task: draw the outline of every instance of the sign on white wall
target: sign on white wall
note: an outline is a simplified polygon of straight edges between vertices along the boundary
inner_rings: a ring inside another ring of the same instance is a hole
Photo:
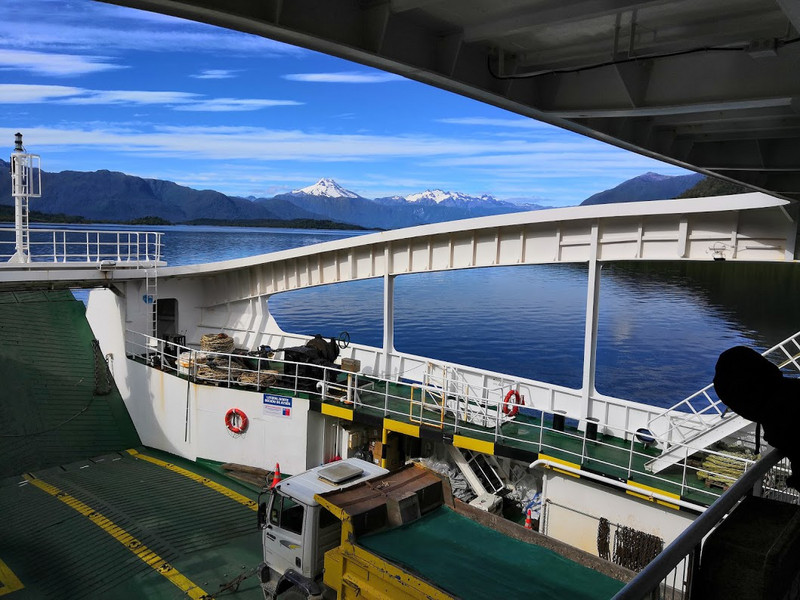
[[[291,418],[292,408],[292,397],[269,394],[263,394],[263,414],[266,416],[276,416],[284,418]]]

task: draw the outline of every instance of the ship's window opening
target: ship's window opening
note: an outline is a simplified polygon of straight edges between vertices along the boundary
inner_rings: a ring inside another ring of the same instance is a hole
[[[326,339],[335,338],[343,331],[347,331],[353,343],[377,347],[382,347],[383,304],[382,280],[365,280],[334,284],[284,292],[271,296],[269,300],[269,310],[282,330],[295,334],[312,336],[319,333]]]
[[[270,516],[270,522],[274,525],[288,531],[300,535],[302,532],[302,528],[304,512],[304,507],[288,497],[280,494],[276,494],[273,500]]]
[[[395,284],[395,348],[399,351],[580,389],[583,363],[583,344],[588,273],[586,265],[532,265],[528,266],[494,267],[405,275],[398,277]],[[419,352],[420,340],[424,340],[425,352]]]
[[[156,303],[157,321],[157,337],[161,339],[165,339],[169,336],[174,336],[178,332],[177,328],[178,300],[174,298],[159,298]]]

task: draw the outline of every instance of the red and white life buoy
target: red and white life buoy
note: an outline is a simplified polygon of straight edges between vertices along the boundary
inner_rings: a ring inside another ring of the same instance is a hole
[[[230,431],[236,434],[240,434],[247,430],[248,422],[248,418],[244,412],[237,408],[233,408],[228,410],[225,416],[225,424]]]
[[[522,403],[521,396],[517,390],[511,389],[506,395],[503,401],[503,407],[502,409],[504,414],[510,417],[516,416]],[[512,398],[514,399],[512,403]]]

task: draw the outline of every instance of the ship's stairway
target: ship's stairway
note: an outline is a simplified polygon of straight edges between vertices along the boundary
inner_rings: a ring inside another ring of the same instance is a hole
[[[656,437],[663,449],[661,455],[645,464],[647,471],[658,473],[670,466],[676,464],[695,452],[699,451],[753,426],[752,422],[732,413],[726,411],[726,407],[714,392],[713,384],[709,384],[651,420],[648,424],[649,432],[657,432]],[[787,374],[797,375],[800,371],[800,331],[774,346],[761,354],[777,365]]]
[[[501,424],[512,419],[497,408],[506,388],[502,385],[495,390],[482,390],[478,391],[465,380],[464,375],[455,368],[428,362],[423,377],[422,388],[429,397],[436,399],[437,406],[441,409],[442,415],[446,412],[457,413],[463,421],[483,427],[494,428],[497,424],[498,418]],[[476,390],[481,395],[476,397]]]
[[[484,454],[452,446],[447,446],[450,458],[465,478],[473,492],[479,497],[487,495],[501,496],[506,490],[506,484],[501,474],[501,470],[494,456]]]
[[[695,452],[711,446],[750,427],[754,427],[753,423],[746,419],[729,412],[725,417],[719,419],[709,427],[696,432],[693,436],[688,437],[680,444],[674,444],[667,449],[658,457],[645,465],[648,471],[658,473],[666,468],[683,460]]]

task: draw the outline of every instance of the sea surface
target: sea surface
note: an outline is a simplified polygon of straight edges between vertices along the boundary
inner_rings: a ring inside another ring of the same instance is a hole
[[[800,291],[800,280],[793,265],[711,263],[612,263],[601,269],[600,313],[598,335],[597,390],[604,394],[660,406],[671,406],[711,382],[718,353],[734,345],[745,344],[762,351],[800,330],[800,310],[792,300]],[[581,385],[587,277],[585,264],[485,268],[397,277],[395,288],[395,345],[398,350],[576,388]],[[354,342],[382,346],[382,280],[368,280],[281,293],[270,298],[270,309],[284,331],[332,336],[347,330]],[[171,226],[136,228],[164,232],[164,257],[170,266],[209,262],[260,254],[363,234],[365,232],[254,228]]]

